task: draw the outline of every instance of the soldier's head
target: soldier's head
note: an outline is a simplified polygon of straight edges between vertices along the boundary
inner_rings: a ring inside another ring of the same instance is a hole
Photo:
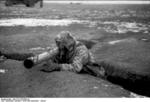
[[[61,50],[65,50],[69,51],[73,50],[76,44],[76,40],[69,31],[63,31],[59,33],[55,39],[57,47]]]

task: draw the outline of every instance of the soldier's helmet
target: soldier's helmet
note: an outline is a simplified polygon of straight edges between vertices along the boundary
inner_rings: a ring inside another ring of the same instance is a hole
[[[66,49],[70,51],[73,50],[76,44],[76,40],[75,37],[73,37],[71,33],[68,31],[63,31],[59,33],[55,39],[57,47],[60,49],[66,48]]]

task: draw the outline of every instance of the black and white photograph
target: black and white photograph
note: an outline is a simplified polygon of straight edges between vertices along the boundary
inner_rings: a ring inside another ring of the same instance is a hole
[[[150,0],[0,0],[0,98],[10,98],[8,97],[22,98],[26,97],[33,98],[112,98],[150,98]],[[10,102],[9,100],[1,99],[2,102]]]

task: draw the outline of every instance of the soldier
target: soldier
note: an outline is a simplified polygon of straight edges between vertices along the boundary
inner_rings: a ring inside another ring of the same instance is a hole
[[[70,71],[79,73],[82,72],[88,72],[88,73],[96,76],[100,76],[104,74],[102,70],[101,71],[101,67],[99,64],[95,63],[94,59],[92,55],[85,45],[78,41],[77,41],[75,37],[73,37],[71,33],[67,31],[62,31],[60,34],[59,33],[55,39],[56,45],[57,47],[52,50],[49,51],[51,57],[49,59],[44,65],[43,69],[40,71],[50,71],[48,72],[55,71]],[[31,53],[25,54],[14,53],[10,54],[2,53],[1,51],[1,55],[2,55],[9,59],[22,60],[24,60],[30,57],[34,56],[35,55]]]

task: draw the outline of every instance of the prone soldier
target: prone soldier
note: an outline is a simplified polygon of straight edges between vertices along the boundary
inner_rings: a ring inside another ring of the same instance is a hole
[[[1,55],[8,59],[12,59],[17,60],[24,61],[24,66],[27,68],[31,68],[35,65],[40,63],[44,61],[47,63],[43,64],[48,67],[43,67],[45,68],[40,71],[52,72],[53,71],[70,71],[78,73],[82,72],[86,72],[93,75],[98,76],[104,76],[104,70],[102,70],[102,66],[96,63],[95,63],[94,59],[91,53],[84,44],[76,40],[76,38],[72,36],[72,34],[68,31],[62,31],[60,34],[59,33],[55,39],[56,44],[56,48],[53,49],[49,51],[43,53],[39,55],[35,55],[32,53],[27,53],[23,54],[17,53],[7,53],[1,52]]]

